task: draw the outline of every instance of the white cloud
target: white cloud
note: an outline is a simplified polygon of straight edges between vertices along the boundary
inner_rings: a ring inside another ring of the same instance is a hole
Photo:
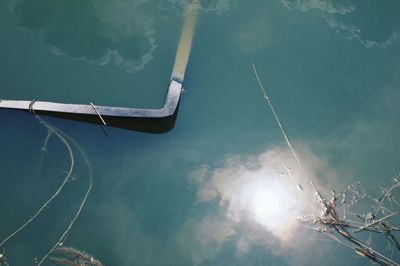
[[[232,41],[239,47],[246,52],[250,52],[268,47],[272,42],[273,26],[268,20],[265,15],[258,15],[244,24],[237,27],[233,33],[229,36]]]
[[[350,13],[354,11],[354,7],[352,6],[335,6],[334,2],[333,2],[329,0],[277,0],[280,2],[287,8],[293,10],[298,9],[296,10],[307,11],[314,9],[317,9],[323,12],[334,14],[336,13],[344,15],[345,14]]]
[[[206,0],[204,1],[199,1],[200,5],[200,9],[205,12],[214,13],[220,15],[224,14],[225,13],[229,10],[231,9],[232,4],[232,0]],[[160,8],[165,9],[166,3],[170,4],[176,7],[177,5],[181,10],[185,9],[187,5],[191,4],[194,0],[165,0],[160,3]],[[183,14],[182,11],[181,14]]]
[[[400,32],[398,29],[394,29],[384,40],[374,40],[369,38],[364,35],[360,27],[355,24],[343,23],[338,17],[338,15],[345,16],[355,15],[353,14],[358,11],[357,6],[352,5],[342,6],[330,0],[277,0],[280,2],[287,8],[291,10],[299,10],[305,12],[315,9],[320,11],[322,16],[330,27],[344,38],[349,40],[354,39],[358,40],[361,44],[367,48],[377,47],[380,48],[385,48],[397,42],[400,42]]]
[[[313,154],[305,146],[301,146],[299,154],[302,159],[307,177],[301,175],[289,150],[278,147],[274,147],[259,155],[251,156],[246,158],[234,157],[227,159],[221,167],[213,170],[203,167],[193,172],[192,181],[197,187],[197,204],[219,204],[219,213],[215,216],[219,217],[219,223],[228,225],[229,230],[222,230],[222,237],[218,237],[218,251],[226,241],[235,237],[237,257],[247,253],[251,246],[262,246],[278,256],[294,248],[299,249],[298,243],[296,239],[298,235],[298,224],[296,217],[308,214],[319,214],[319,208],[315,203],[313,191],[309,185],[310,180],[314,181],[321,192],[325,193],[334,187],[327,184],[337,183],[338,179],[334,172],[330,170],[327,163]],[[213,240],[214,234],[206,234],[201,230],[197,230],[208,240],[202,239],[203,244]],[[297,188],[298,183],[304,187],[304,194]],[[206,225],[211,223],[206,221]]]
[[[121,51],[117,48],[108,49],[108,53],[106,55],[95,62],[100,65],[106,65],[110,63],[114,63],[114,65],[122,67],[128,72],[141,71],[147,63],[149,63],[153,58],[153,53],[157,47],[155,37],[154,20],[156,19],[143,9],[141,5],[148,1],[140,0],[132,0],[126,1],[120,0],[106,1],[93,1],[96,14],[99,20],[104,26],[103,33],[111,40],[116,43],[120,43],[132,37],[141,36],[145,38],[149,44],[146,50],[139,46],[137,48],[142,50],[141,54],[138,58],[134,59],[121,55]]]
[[[218,215],[208,215],[199,219],[190,218],[186,220],[182,228],[172,239],[173,239],[172,243],[191,257],[192,263],[195,265],[199,265],[206,261],[213,260],[218,254],[226,241],[236,233],[232,223],[226,220],[221,219]]]
[[[400,33],[397,31],[393,31],[388,38],[382,41],[378,41],[370,40],[364,37],[361,29],[354,25],[347,25],[343,23],[332,17],[322,14],[328,24],[330,28],[334,30],[344,38],[349,40],[353,39],[357,39],[361,44],[367,48],[377,47],[380,48],[385,48],[391,45],[395,42],[400,42]]]
[[[68,1],[61,4],[57,4],[51,1],[43,1],[32,8],[30,2],[25,0],[15,0],[11,8],[19,17],[19,26],[25,29],[42,32],[43,39],[49,45],[52,55],[65,56],[75,60],[82,60],[100,66],[112,64],[128,72],[141,71],[153,58],[153,54],[156,48],[155,28],[156,12],[150,13],[144,5],[146,1],[140,0],[115,0],[107,1],[101,0],[97,1],[87,0],[81,1],[78,5]]]

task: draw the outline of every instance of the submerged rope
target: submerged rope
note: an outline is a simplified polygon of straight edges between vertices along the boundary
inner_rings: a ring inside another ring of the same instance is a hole
[[[57,133],[61,134],[71,142],[79,151],[84,159],[85,162],[88,168],[89,176],[88,175],[89,183],[87,190],[75,215],[61,236],[48,252],[38,263],[38,266],[40,266],[57,247],[61,245],[62,241],[64,240],[71,229],[73,225],[79,216],[84,206],[91,191],[93,183],[93,175],[91,166],[88,158],[82,147],[73,139],[69,136],[63,132],[57,129],[54,129],[58,132]]]
[[[40,122],[40,123],[53,133],[63,142],[66,147],[67,148],[70,160],[70,166],[69,170],[60,186],[58,188],[53,194],[35,213],[24,223],[16,230],[8,236],[0,243],[0,247],[4,245],[7,241],[18,233],[26,227],[45,209],[59,194],[67,182],[68,182],[69,178],[72,174],[72,172],[74,168],[74,158],[72,150],[66,139],[58,132],[53,127],[46,123],[39,117],[35,114],[32,108],[34,101],[30,104],[30,109],[35,116]]]
[[[276,112],[267,93],[266,92],[257,72],[256,67],[254,63],[252,63],[253,70],[258,82],[259,86],[262,91],[263,95],[267,102],[269,107],[272,112],[276,122],[284,138],[286,143],[290,150],[298,166],[303,177],[307,179],[308,180],[307,176],[300,160],[290,141],[288,136]],[[292,176],[292,179],[295,181],[298,188],[301,192],[303,192],[303,188],[297,180]],[[312,186],[314,190],[316,190],[315,189],[312,183],[311,184]]]
[[[69,149],[73,160],[72,150],[66,138],[74,144],[78,149],[83,157],[88,168],[89,174],[89,184],[86,192],[76,213],[61,236],[52,247],[37,264],[39,266],[43,263],[54,250],[56,248],[61,245],[61,243],[66,237],[75,222],[79,216],[86,202],[92,188],[93,179],[92,170],[90,163],[86,154],[80,145],[73,139],[65,133],[47,123],[36,114],[33,108],[34,101],[32,101],[29,107],[31,112],[39,121],[42,124],[50,130],[52,130],[66,145]],[[72,174],[72,170],[69,171],[68,177]],[[68,179],[62,185],[63,187]]]
[[[10,239],[30,224],[60,193],[72,174],[75,164],[74,157],[71,146],[68,141],[68,140],[78,149],[82,156],[88,168],[89,176],[89,184],[85,194],[74,216],[64,231],[61,236],[51,248],[37,264],[37,265],[41,265],[58,246],[62,245],[62,241],[64,240],[79,216],[84,206],[91,191],[93,182],[93,175],[91,166],[88,158],[86,154],[80,145],[76,141],[66,134],[60,130],[46,122],[37,115],[34,110],[33,106],[36,100],[33,100],[29,105],[29,110],[32,115],[39,121],[39,123],[48,129],[48,134],[46,138],[44,143],[44,147],[46,147],[51,134],[55,134],[62,142],[66,147],[68,151],[70,160],[70,167],[63,181],[56,191],[31,217],[16,230],[8,236],[0,243],[0,247],[6,243]]]

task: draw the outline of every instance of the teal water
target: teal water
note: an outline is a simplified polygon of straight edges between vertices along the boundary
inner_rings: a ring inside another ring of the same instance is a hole
[[[266,1],[202,0],[190,59],[184,82],[185,88],[175,126],[169,133],[156,135],[106,127],[107,138],[98,126],[46,117],[42,118],[77,140],[87,154],[93,169],[94,185],[86,206],[64,243],[86,251],[108,265],[363,265],[370,262],[358,256],[351,250],[302,227],[296,228],[284,242],[272,229],[254,221],[243,187],[252,182],[257,169],[265,170],[267,188],[270,167],[284,172],[283,164],[292,164],[282,137],[260,91],[251,66],[253,62],[304,164],[326,190],[340,190],[358,179],[368,193],[375,193],[379,186],[386,186],[400,169],[399,119],[400,111],[400,5],[398,1],[292,1],[286,0]],[[189,1],[179,0],[45,1],[8,0],[0,2],[0,26],[2,34],[0,45],[0,99],[32,99],[152,108],[162,105],[174,62],[185,7]],[[40,152],[47,132],[30,114],[0,109],[1,176],[0,199],[2,207],[0,234],[1,240],[28,218],[56,189],[69,165],[68,154],[62,143],[54,136],[49,140],[47,153]],[[82,157],[76,152],[77,169],[62,194],[29,226],[4,246],[10,265],[31,265],[46,253],[62,233],[78,206],[87,186],[87,170]],[[379,249],[389,253],[386,242],[377,241]],[[399,254],[393,253],[393,259],[400,261]]]

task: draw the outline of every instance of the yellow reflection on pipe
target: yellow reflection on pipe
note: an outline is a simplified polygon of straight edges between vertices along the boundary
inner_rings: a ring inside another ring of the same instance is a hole
[[[193,0],[191,4],[188,5],[185,11],[185,15],[186,17],[184,22],[178,47],[176,55],[175,62],[173,69],[172,76],[171,78],[183,82],[184,77],[187,64],[189,59],[195,27],[198,12],[199,8],[199,0]]]

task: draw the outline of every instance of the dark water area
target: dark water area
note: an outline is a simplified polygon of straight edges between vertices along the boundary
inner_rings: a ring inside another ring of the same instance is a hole
[[[400,104],[400,6],[398,1],[372,1],[289,0],[261,1],[201,0],[191,54],[183,84],[184,88],[174,128],[163,135],[106,127],[106,137],[99,126],[45,116],[40,117],[75,140],[86,153],[93,171],[93,186],[85,206],[63,243],[89,253],[106,265],[364,265],[371,263],[350,249],[304,226],[293,226],[293,221],[308,203],[292,196],[296,188],[284,173],[290,167],[306,187],[308,181],[302,178],[260,89],[251,64],[255,63],[259,75],[307,172],[323,191],[340,190],[358,180],[369,195],[379,195],[379,188],[390,184],[400,169]],[[8,0],[0,2],[0,99],[35,100],[152,108],[162,106],[169,81],[188,0],[37,1]],[[56,135],[50,135],[46,151],[41,151],[49,130],[28,112],[1,109],[0,198],[3,208],[0,221],[0,241],[14,231],[42,205],[61,184],[70,166],[68,149]],[[32,223],[2,246],[10,265],[34,265],[57,241],[76,212],[88,186],[88,167],[79,149],[71,144],[75,160],[75,167],[69,180],[59,195]],[[372,239],[379,250],[399,263],[400,257],[396,250],[392,253],[387,240],[377,237]],[[395,215],[390,221],[397,225],[400,219]],[[43,265],[53,265],[48,259]]]

